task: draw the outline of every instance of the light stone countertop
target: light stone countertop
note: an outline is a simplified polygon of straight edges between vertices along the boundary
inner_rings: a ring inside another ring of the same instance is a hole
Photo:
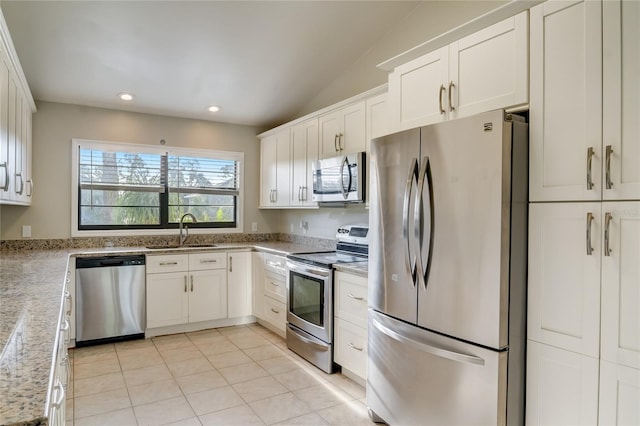
[[[364,277],[368,277],[368,261],[361,262],[347,263],[342,263],[334,264],[334,270],[344,272]]]
[[[287,242],[268,241],[262,242],[216,244],[215,247],[163,250],[152,250],[142,247],[113,247],[96,249],[6,251],[0,252],[0,349],[0,425],[30,425],[47,424],[46,401],[49,385],[58,319],[63,305],[63,291],[69,259],[79,256],[137,254],[160,254],[242,249],[260,251],[278,255],[319,251],[319,248]]]

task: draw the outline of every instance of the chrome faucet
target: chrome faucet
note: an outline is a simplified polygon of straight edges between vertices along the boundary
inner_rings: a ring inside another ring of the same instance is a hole
[[[185,217],[189,217],[191,218],[193,223],[197,223],[197,219],[196,218],[193,214],[189,213],[185,213],[181,218],[179,222],[179,245],[182,246],[188,237],[189,236],[188,232],[188,228],[187,226],[183,224]],[[185,232],[183,236],[183,228]]]

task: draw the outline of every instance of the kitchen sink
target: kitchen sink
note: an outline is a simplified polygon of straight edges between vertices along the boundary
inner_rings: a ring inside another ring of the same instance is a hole
[[[197,248],[212,248],[217,246],[213,244],[187,244],[182,246],[178,245],[156,245],[146,246],[147,249],[156,250],[180,249]]]

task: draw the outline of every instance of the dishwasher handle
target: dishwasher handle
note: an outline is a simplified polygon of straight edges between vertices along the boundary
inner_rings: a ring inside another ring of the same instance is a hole
[[[130,256],[112,256],[90,257],[78,257],[76,260],[76,269],[96,268],[107,267],[136,266],[145,266],[145,255],[132,255]]]

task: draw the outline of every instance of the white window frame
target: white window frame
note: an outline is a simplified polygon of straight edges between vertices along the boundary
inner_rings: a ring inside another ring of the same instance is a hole
[[[198,157],[199,156],[233,160],[238,161],[238,191],[236,211],[237,219],[236,227],[224,228],[189,228],[189,234],[215,234],[242,233],[244,221],[244,153],[240,152],[200,149],[192,148],[158,147],[147,145],[74,138],[71,141],[72,158],[71,189],[71,237],[141,236],[158,235],[177,235],[177,229],[136,229],[126,230],[122,229],[106,230],[78,230],[78,207],[79,151],[78,146],[113,150],[114,146],[118,151],[138,153],[166,154]]]

